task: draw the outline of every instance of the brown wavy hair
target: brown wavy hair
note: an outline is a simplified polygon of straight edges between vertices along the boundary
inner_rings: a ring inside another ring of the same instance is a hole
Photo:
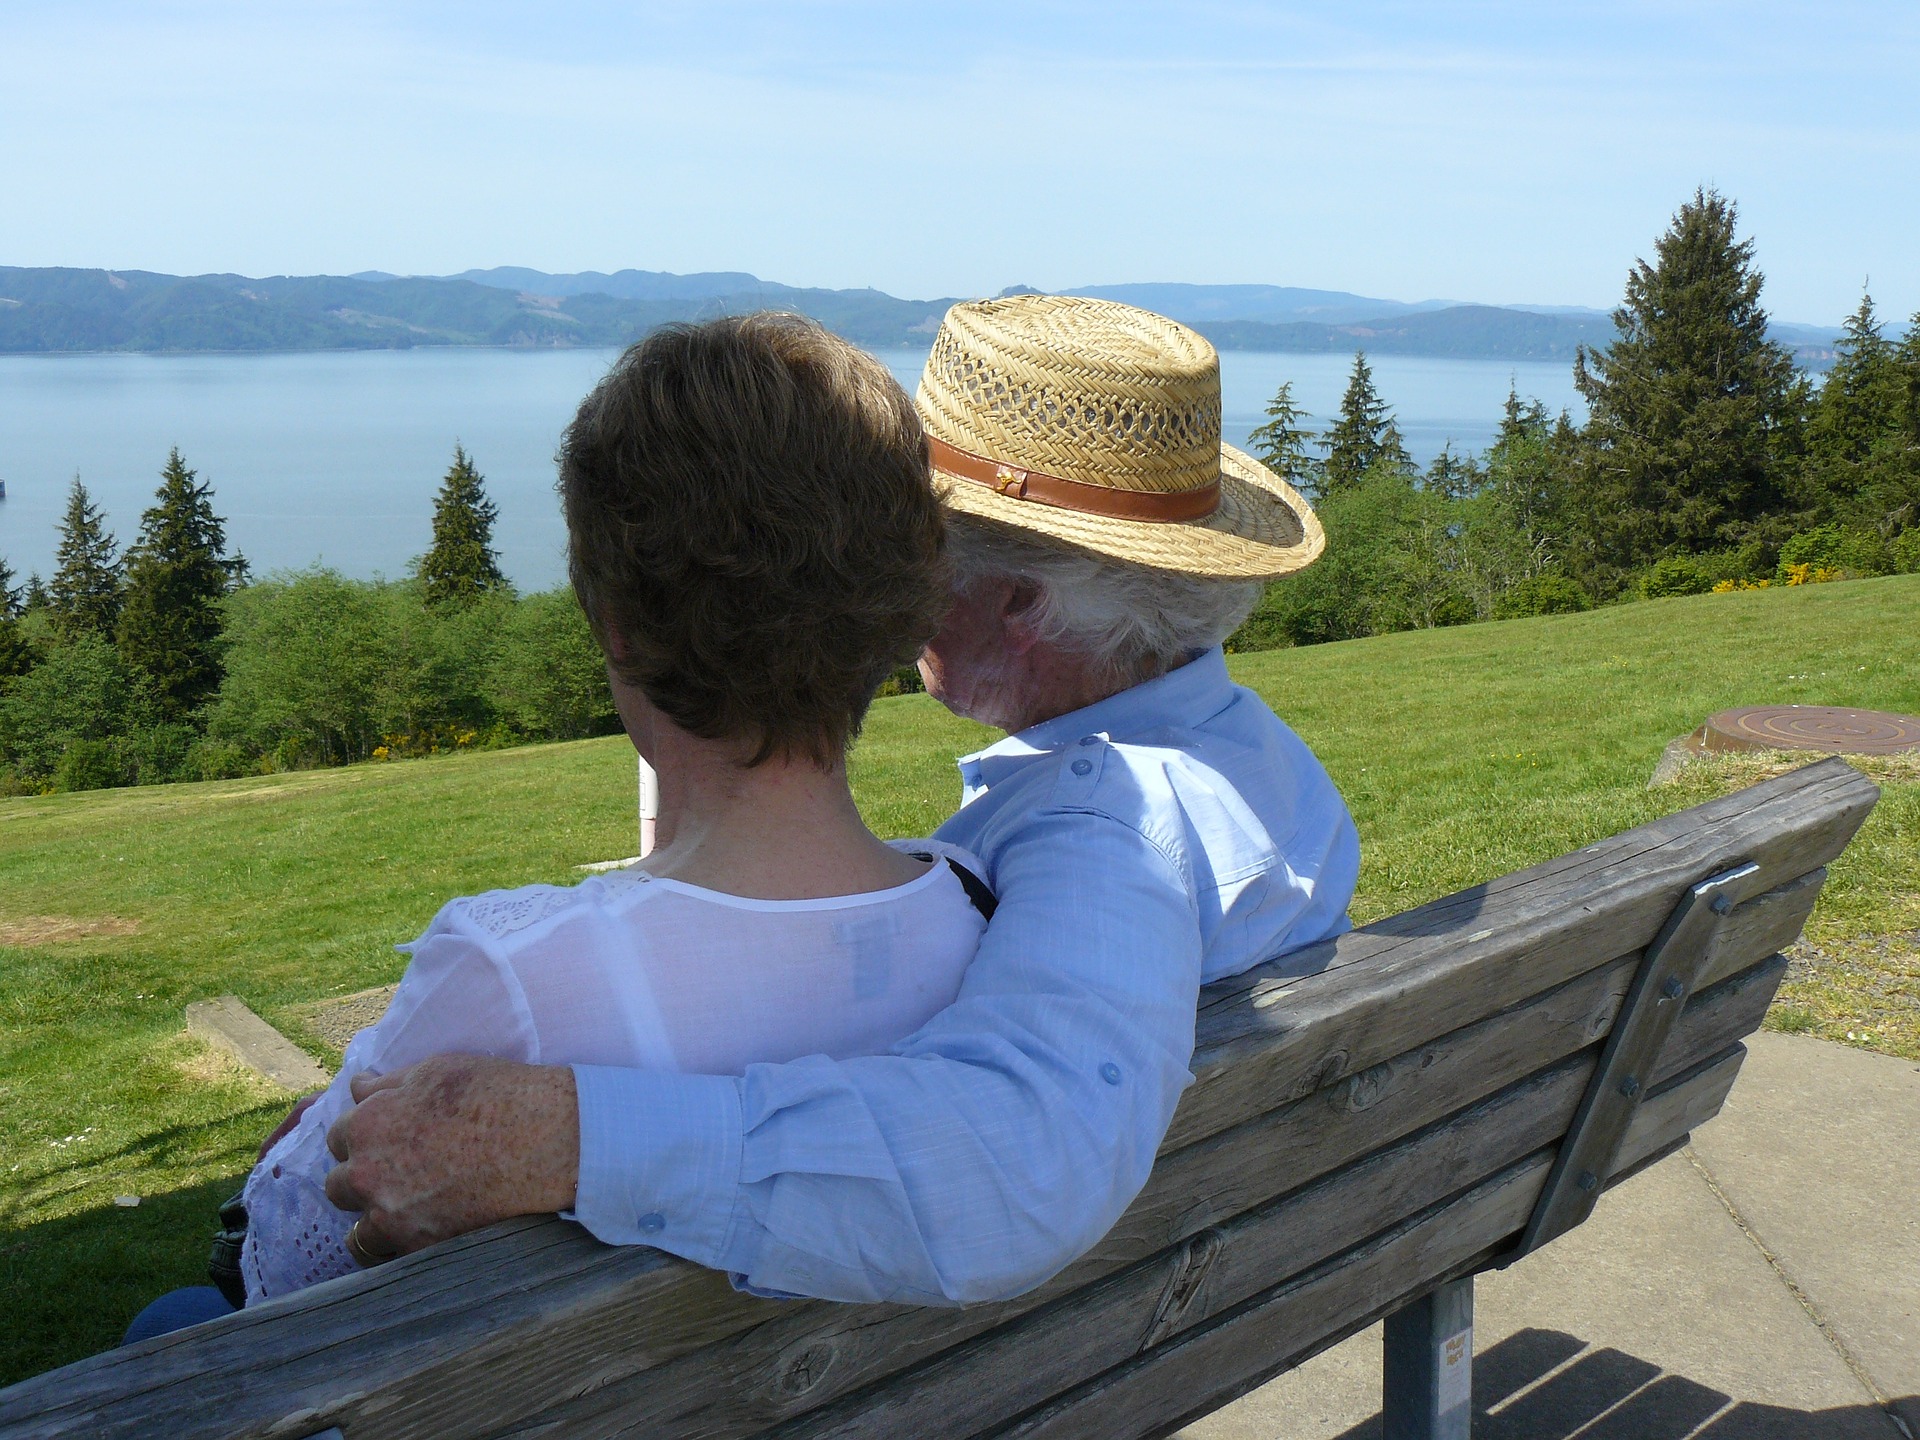
[[[780,755],[828,765],[849,746],[879,685],[893,669],[913,661],[936,629],[948,601],[943,530],[920,423],[905,392],[878,360],[799,315],[760,313],[660,329],[626,352],[580,407],[559,449],[559,484],[569,532],[569,571],[576,594],[614,668],[678,726],[705,739],[739,739],[753,746],[749,766]]]

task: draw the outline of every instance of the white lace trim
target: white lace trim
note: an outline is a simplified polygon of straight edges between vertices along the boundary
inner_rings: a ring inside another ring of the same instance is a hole
[[[531,885],[510,890],[491,891],[456,903],[474,925],[499,937],[527,928],[574,903],[581,893],[576,888],[545,885]]]
[[[251,1173],[244,1192],[249,1225],[240,1261],[249,1304],[354,1272],[358,1267],[346,1249],[345,1236],[358,1216],[338,1210],[325,1198],[324,1179],[333,1162],[325,1147],[325,1126],[308,1124],[311,1113],[296,1130],[283,1139]]]

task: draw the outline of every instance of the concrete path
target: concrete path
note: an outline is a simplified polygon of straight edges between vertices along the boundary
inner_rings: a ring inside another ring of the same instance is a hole
[[[1723,1113],[1698,1132],[1691,1147],[1604,1196],[1591,1221],[1507,1271],[1481,1276],[1476,1287],[1475,1440],[1920,1440],[1920,1066],[1797,1036],[1759,1034]],[[1380,1341],[1377,1326],[1183,1431],[1183,1440],[1378,1440]]]

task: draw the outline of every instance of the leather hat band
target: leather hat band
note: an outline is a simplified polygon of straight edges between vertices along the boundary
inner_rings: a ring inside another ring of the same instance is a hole
[[[1094,485],[1017,467],[969,452],[928,435],[927,439],[932,465],[939,472],[988,487],[1003,496],[1092,515],[1149,522],[1179,522],[1203,519],[1214,513],[1220,500],[1218,478],[1198,488],[1174,492],[1141,492]]]

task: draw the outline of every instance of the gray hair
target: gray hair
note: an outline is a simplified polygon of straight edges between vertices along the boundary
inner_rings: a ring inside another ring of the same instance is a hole
[[[988,578],[1025,580],[1038,592],[1029,616],[1042,641],[1086,656],[1113,681],[1129,686],[1147,680],[1220,643],[1244,622],[1265,589],[1261,582],[1205,578],[1152,569],[1084,551],[1063,549],[1030,541],[1011,529],[949,513],[948,544],[956,591]]]

